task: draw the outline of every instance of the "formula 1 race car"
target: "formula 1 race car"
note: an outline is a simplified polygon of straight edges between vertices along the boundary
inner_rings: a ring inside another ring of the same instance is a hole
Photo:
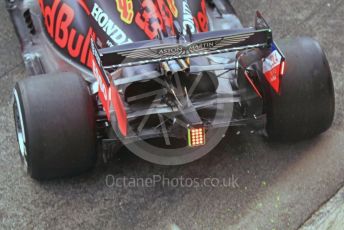
[[[335,108],[334,88],[330,68],[324,52],[316,41],[305,37],[275,41],[267,21],[257,12],[254,27],[243,28],[229,0],[98,0],[91,1],[76,0],[5,0],[22,46],[23,58],[29,77],[17,83],[14,89],[14,115],[21,158],[29,175],[37,180],[76,175],[93,168],[99,155],[106,161],[124,146],[143,159],[160,165],[179,165],[195,161],[211,151],[224,137],[229,126],[247,126],[264,134],[271,139],[279,141],[297,141],[315,136],[327,130],[332,124]]]

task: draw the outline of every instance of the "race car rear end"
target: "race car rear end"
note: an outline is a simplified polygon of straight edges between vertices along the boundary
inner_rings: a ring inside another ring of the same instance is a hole
[[[234,126],[247,126],[277,141],[297,141],[317,135],[325,131],[331,126],[334,114],[334,93],[331,72],[325,55],[318,43],[311,38],[302,38],[274,41],[271,29],[261,14],[257,13],[254,27],[243,28],[228,1],[219,0],[195,3],[197,10],[207,11],[209,31],[194,32],[190,24],[182,24],[176,19],[173,23],[173,35],[158,29],[155,37],[107,47],[98,36],[89,36],[90,52],[88,66],[92,71],[85,70],[63,56],[54,55],[57,67],[65,72],[42,67],[47,61],[42,57],[50,53],[31,42],[23,44],[27,66],[40,66],[43,68],[29,68],[33,73],[51,69],[45,74],[18,82],[14,90],[15,101],[14,110],[18,140],[22,159],[30,175],[38,180],[78,174],[94,167],[98,152],[106,162],[124,145],[136,155],[153,163],[165,165],[178,165],[192,162],[211,152],[226,135],[227,129]],[[89,17],[94,17],[93,11],[97,9],[97,18],[90,18],[91,28],[95,28],[110,18],[103,13],[100,19],[101,5],[108,1],[95,1],[93,9],[89,11]],[[12,8],[12,16],[18,15],[24,5]],[[35,41],[42,41],[42,35],[33,35]],[[87,8],[89,4],[83,4],[82,9]],[[189,1],[183,1],[181,8]],[[19,34],[25,34],[18,28]]]

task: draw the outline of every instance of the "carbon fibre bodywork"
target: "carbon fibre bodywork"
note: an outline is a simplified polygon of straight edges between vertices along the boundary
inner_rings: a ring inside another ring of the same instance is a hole
[[[18,36],[20,40],[24,59],[29,75],[34,75],[61,71],[76,72],[83,75],[86,80],[91,82],[96,80],[90,71],[91,66],[89,57],[90,55],[90,35],[96,36],[98,46],[104,48],[109,46],[150,39],[156,37],[157,33],[157,29],[148,30],[151,26],[140,24],[146,15],[143,8],[145,0],[140,5],[138,1],[134,1],[130,12],[135,15],[123,16],[122,11],[117,9],[115,0],[82,1],[66,0],[42,0],[38,1],[34,0],[6,0],[7,4],[7,8],[10,14]],[[190,1],[190,6],[185,9],[184,5],[186,1],[174,1],[177,13],[173,12],[182,25],[193,25],[192,30],[196,30],[196,23],[190,23],[190,21],[184,20],[183,13],[185,10],[189,12],[192,20],[205,13],[203,7],[207,7],[207,24],[203,26],[201,31],[206,31],[210,28],[212,30],[242,28],[241,23],[232,10],[231,6],[225,1],[220,0],[222,9],[217,9],[209,8],[209,5],[205,5],[205,1]],[[160,16],[158,19],[158,26],[150,22],[155,28],[166,27]],[[172,33],[171,29],[166,28],[164,33],[167,36]],[[220,14],[224,19],[216,19]],[[96,20],[101,16],[101,24]],[[60,27],[55,24],[59,23]],[[200,28],[199,22],[197,27]]]
[[[32,126],[35,133],[50,137],[52,143],[66,132],[74,131],[71,140],[62,140],[66,153],[69,148],[69,141],[76,141],[82,155],[85,144],[78,142],[80,128],[91,126],[93,131],[88,135],[94,139],[94,145],[89,147],[90,155],[94,156],[93,148],[98,144],[106,161],[123,144],[132,152],[149,162],[165,165],[177,165],[189,163],[202,157],[215,148],[226,135],[228,127],[245,126],[266,136],[282,140],[307,138],[318,134],[328,129],[332,123],[334,111],[334,97],[331,73],[325,56],[319,45],[313,39],[296,39],[291,42],[286,41],[279,43],[282,49],[274,42],[271,28],[257,10],[254,27],[243,28],[231,5],[229,0],[96,0],[92,1],[78,0],[7,0],[7,6],[21,42],[24,60],[29,75],[40,75],[41,81],[35,81],[36,77],[30,78],[26,82],[36,82],[27,98],[33,98],[28,110],[38,112],[47,106],[47,112],[35,117],[35,125],[44,119],[59,119],[65,126],[63,132],[57,132],[59,127],[47,127],[47,133]],[[23,115],[17,105],[17,127],[22,156],[26,159],[25,131]],[[85,106],[88,112],[70,112],[75,105]],[[78,123],[80,115],[92,124],[82,124],[78,127],[72,126]],[[310,61],[308,66],[300,66],[301,59]],[[25,83],[19,82],[17,90],[25,89]],[[41,152],[44,145],[38,142],[35,147]],[[47,84],[50,88],[41,95],[39,87],[46,89]],[[81,84],[66,88],[72,85],[72,78]],[[51,85],[49,77],[53,77],[57,83]],[[65,119],[68,115],[73,115],[71,120]],[[20,99],[16,98],[16,104],[20,105]],[[83,99],[87,99],[90,103],[86,105]],[[53,164],[48,158],[47,165]],[[46,152],[54,152],[53,147]],[[317,105],[321,103],[324,110]],[[49,115],[54,110],[54,116]],[[308,116],[304,116],[307,109]]]
[[[217,139],[197,153],[180,157],[171,164],[183,164],[192,161],[209,152],[224,136],[223,131],[217,132],[230,126],[251,125],[259,129],[265,125],[264,103],[260,96],[265,92],[254,91],[254,85],[264,81],[262,75],[252,76],[244,75],[249,73],[255,74],[257,69],[244,68],[245,74],[239,74],[239,66],[250,66],[261,58],[253,55],[254,59],[245,63],[245,57],[252,55],[244,50],[259,48],[270,50],[272,35],[269,27],[257,28],[243,28],[230,3],[226,0],[206,1],[145,0],[141,1],[119,0],[74,1],[70,0],[7,0],[7,6],[21,42],[24,61],[29,75],[34,75],[64,72],[73,72],[82,76],[89,84],[92,93],[98,103],[98,112],[97,121],[100,127],[97,135],[103,144],[103,150],[107,156],[119,140],[126,145],[163,137],[167,132],[170,138],[187,139],[187,129],[201,125],[206,129],[210,138]],[[161,45],[173,47],[176,41],[179,45],[173,49],[188,55],[180,55],[176,58],[170,58],[171,54],[167,49],[159,49],[149,54],[147,50],[139,51],[140,47]],[[91,48],[91,44],[100,52],[101,60],[95,73],[95,53]],[[183,89],[178,89],[178,78],[173,74],[181,75]],[[193,87],[194,82],[201,82],[201,87]],[[194,43],[209,39],[211,43]],[[148,159],[153,162],[165,164],[164,162]],[[167,58],[155,58],[161,54]],[[134,65],[131,61],[142,61]],[[204,53],[198,53],[205,47]],[[195,50],[195,55],[189,57]]]

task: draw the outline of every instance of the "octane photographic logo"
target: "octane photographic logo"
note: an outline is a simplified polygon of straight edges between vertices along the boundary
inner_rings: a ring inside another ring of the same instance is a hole
[[[131,104],[140,101],[154,97],[151,105],[144,108],[140,122],[133,127],[129,121],[128,126],[128,136],[124,137],[117,130],[117,134],[129,150],[138,156],[146,160],[157,164],[166,165],[178,165],[192,162],[204,156],[216,147],[225,136],[232,116],[233,109],[233,105],[229,103],[226,104],[222,103],[220,98],[214,98],[211,102],[205,98],[197,102],[201,106],[207,107],[210,111],[203,110],[203,114],[197,108],[195,98],[197,98],[195,91],[202,80],[202,73],[195,78],[191,87],[187,89],[178,83],[170,89],[166,90],[166,83],[159,78],[152,80],[161,85],[161,90],[157,90],[153,91],[149,90],[132,98],[127,99]],[[201,122],[198,126],[194,126],[186,121],[188,116],[199,116]],[[179,82],[188,77],[182,72],[178,72],[173,74],[174,79]],[[169,96],[173,97],[173,102],[167,102],[164,100]],[[155,125],[149,124],[152,120],[156,121]],[[154,136],[154,139],[147,139],[150,135]],[[159,103],[161,101],[166,102],[165,106]],[[185,92],[184,95],[179,94],[176,92]],[[216,73],[218,76],[224,73]],[[159,138],[156,137],[158,132]],[[133,141],[129,140],[134,137]]]
[[[205,72],[193,73],[188,73],[181,63],[185,63],[184,59],[171,61],[160,63],[162,71],[165,75],[154,72],[157,76],[152,81],[156,85],[160,85],[151,89],[149,85],[143,86],[145,90],[141,91],[137,94],[126,98],[128,104],[128,117],[133,119],[133,116],[140,119],[133,122],[128,121],[128,134],[125,138],[117,127],[114,127],[117,135],[130,151],[142,158],[151,162],[163,165],[176,165],[189,163],[202,157],[208,153],[216,147],[226,134],[227,129],[232,117],[233,108],[233,104],[220,97],[214,92],[201,92],[203,87],[210,88],[215,88],[219,85],[228,84],[232,73],[222,70],[218,71],[214,71],[213,75]],[[129,76],[121,76],[129,79],[130,76],[137,76],[146,71],[150,74],[150,71],[144,69],[148,66],[138,66],[136,67],[128,67],[122,70],[122,73],[128,72]],[[212,57],[200,57],[202,58],[191,59],[191,66],[198,67],[215,64]],[[140,108],[140,112],[136,106],[146,100],[151,102]],[[186,87],[184,83],[192,78],[193,79],[190,85]],[[121,90],[120,85],[118,85],[123,97],[126,91],[125,88]],[[218,59],[230,61],[229,56],[220,58]],[[209,95],[197,100],[202,93]],[[187,120],[195,117],[197,122],[191,122]],[[112,119],[112,125],[116,126],[118,121]],[[164,71],[164,67],[171,70],[169,74]],[[112,117],[116,117],[113,110]],[[152,119],[155,124],[151,125]],[[185,68],[190,68],[188,64]]]
[[[111,119],[111,123],[117,135],[129,150],[138,156],[148,161],[163,165],[177,165],[189,163],[203,157],[218,145],[225,135],[233,112],[233,104],[217,96],[216,89],[219,85],[230,84],[231,73],[226,70],[214,71],[200,71],[190,72],[191,67],[202,67],[214,64],[226,64],[232,59],[225,55],[218,55],[217,59],[226,60],[227,63],[217,63],[216,57],[201,57],[188,59],[170,60],[156,64],[127,67],[112,73],[112,77],[120,73],[120,76],[114,77],[114,82],[108,92],[114,92],[113,85],[117,88],[122,101],[126,101],[126,112],[123,106],[119,109],[125,113],[120,112],[113,96],[102,102],[110,108],[107,113]],[[166,48],[159,51],[159,56],[173,56],[181,52],[189,54],[213,48],[218,44],[214,41],[206,41],[197,43],[193,43],[188,46],[171,49]],[[109,25],[113,23],[105,17],[102,9],[95,4],[91,14],[105,31],[109,31]],[[152,14],[153,10],[155,17],[161,17],[156,5],[148,3],[152,1],[142,1],[146,4],[144,10]],[[127,96],[127,91],[131,85],[141,81],[143,85],[135,91],[134,95]],[[130,80],[134,76],[143,76],[142,78],[122,85],[117,82],[126,79]],[[187,1],[183,1],[184,10],[191,14],[190,8]],[[193,28],[197,28],[195,24],[198,20],[189,20]],[[148,14],[137,14],[136,18]],[[118,33],[116,32],[108,35],[111,37]],[[156,10],[148,9],[150,5]],[[154,67],[160,66],[159,71]],[[125,42],[123,35],[121,41]],[[201,4],[198,9],[203,9]],[[124,133],[123,124],[126,128]],[[128,62],[124,59],[123,63]]]

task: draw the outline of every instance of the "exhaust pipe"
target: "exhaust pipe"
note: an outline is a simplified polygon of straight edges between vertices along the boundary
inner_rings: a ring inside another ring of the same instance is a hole
[[[188,73],[190,72],[190,68],[189,66],[184,59],[179,59],[176,61],[177,60],[172,60],[167,62],[163,62],[161,63],[161,67],[163,71],[163,72],[166,76],[170,76],[174,74],[174,73],[183,72]]]
[[[190,68],[189,66],[184,59],[179,59],[177,60],[182,70],[187,73],[190,73]]]
[[[172,71],[167,62],[162,62],[161,65],[161,67],[163,71],[164,75],[168,76],[169,78],[172,74]]]

